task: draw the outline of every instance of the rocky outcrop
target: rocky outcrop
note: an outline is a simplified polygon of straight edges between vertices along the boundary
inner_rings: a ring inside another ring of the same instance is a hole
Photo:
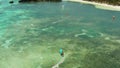
[[[48,2],[61,2],[63,0],[19,0],[20,3],[29,2],[45,2],[43,1]]]
[[[10,4],[14,3],[14,1],[10,0],[12,1],[9,1]]]

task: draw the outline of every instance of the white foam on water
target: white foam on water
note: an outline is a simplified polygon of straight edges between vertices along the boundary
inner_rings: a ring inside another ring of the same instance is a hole
[[[116,40],[116,42],[120,43],[120,40]]]
[[[107,40],[110,40],[110,37],[106,37],[103,39]]]
[[[54,28],[51,26],[46,28],[40,29],[43,31],[49,31],[47,30]]]
[[[63,63],[65,60],[66,56],[65,56],[63,57],[62,57],[60,61],[55,65],[51,68],[59,68],[59,65]]]
[[[89,32],[87,30],[83,29],[80,31],[85,32]]]
[[[3,46],[5,48],[9,48],[9,45],[12,43],[13,39],[10,39],[6,40],[4,44],[0,45]]]
[[[65,20],[69,18],[67,17],[63,17],[63,18],[54,22],[51,23],[53,24],[60,23]]]
[[[82,31],[82,33],[74,35],[74,37],[79,37],[81,35],[85,35],[91,38],[96,37],[88,31],[84,29],[80,30]],[[104,34],[100,32],[96,32],[96,33],[101,35],[101,37],[105,35]]]
[[[100,4],[96,4],[95,7],[100,9],[109,10],[120,11],[120,6],[114,6],[105,4],[101,4],[100,6]]]
[[[47,31],[49,29],[47,28],[44,28],[40,30],[44,31]]]
[[[23,19],[27,18],[27,16],[20,16],[20,18],[24,18]]]
[[[31,26],[34,26],[34,24],[31,24]]]
[[[89,35],[88,36],[88,37],[93,38],[95,36]]]
[[[99,33],[101,37],[106,36],[104,34],[100,32],[101,33]]]
[[[111,41],[116,43],[120,43],[120,39],[116,39],[118,40],[111,40]]]
[[[76,2],[80,2],[86,4],[90,4],[95,5],[96,8],[107,10],[118,11],[120,11],[120,6],[116,6],[110,5],[103,3],[99,3],[87,1],[79,0],[67,0],[69,1]]]
[[[59,23],[60,22],[64,20],[61,20],[63,19],[59,20],[51,23],[54,24]]]
[[[88,31],[84,29],[82,29],[82,33],[83,31],[82,35],[85,35],[85,33],[88,37],[93,38],[95,36],[91,35],[87,35],[87,33]]]
[[[62,10],[64,10],[65,6],[63,4],[62,6]]]
[[[86,35],[86,33],[82,33],[80,34],[75,34],[74,37],[79,37],[81,35]]]

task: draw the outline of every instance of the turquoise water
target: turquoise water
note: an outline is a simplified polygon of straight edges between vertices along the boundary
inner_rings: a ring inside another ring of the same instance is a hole
[[[107,10],[97,9],[92,5],[83,4],[79,3],[65,2],[57,3],[53,3],[41,2],[43,3],[17,4],[9,5],[1,8],[0,15],[0,54],[1,52],[0,59],[0,68],[50,68],[55,64],[62,58],[59,54],[59,49],[62,48],[64,49],[66,59],[65,60],[60,66],[60,68],[119,68],[120,66],[120,35],[120,12]],[[115,20],[112,20],[112,16],[116,16]]]

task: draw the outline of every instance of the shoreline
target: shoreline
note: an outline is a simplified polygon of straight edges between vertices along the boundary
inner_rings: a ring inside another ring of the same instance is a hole
[[[120,6],[109,5],[104,3],[99,3],[86,1],[80,0],[67,0],[73,2],[78,2],[86,4],[91,4],[95,6],[97,8],[106,10],[119,11],[120,11]]]

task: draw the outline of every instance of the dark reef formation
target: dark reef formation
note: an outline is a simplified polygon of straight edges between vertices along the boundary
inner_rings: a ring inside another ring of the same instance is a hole
[[[14,3],[14,1],[9,1],[10,4]]]
[[[25,2],[61,2],[63,0],[19,0],[20,3]]]
[[[85,0],[88,1],[93,1],[97,2],[110,4],[113,5],[119,5],[120,7],[120,0]]]

